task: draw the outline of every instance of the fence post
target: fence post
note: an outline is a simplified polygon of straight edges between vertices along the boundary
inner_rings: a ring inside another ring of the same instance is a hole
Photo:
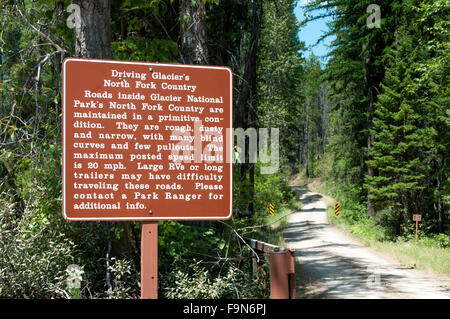
[[[279,252],[274,252],[270,253],[269,257],[270,263],[270,274],[271,296],[272,299],[295,299],[295,271],[294,254],[295,250],[290,249]]]

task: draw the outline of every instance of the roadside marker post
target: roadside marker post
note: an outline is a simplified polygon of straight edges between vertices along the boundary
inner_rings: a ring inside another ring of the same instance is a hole
[[[415,242],[417,245],[418,237],[418,222],[421,221],[422,215],[418,214],[413,214],[413,221],[417,222],[416,223],[415,234]]]
[[[269,213],[273,216],[274,216],[275,210],[274,211],[275,206],[271,203],[269,205]]]
[[[233,113],[233,96],[232,71],[227,67],[138,62],[73,58],[63,60],[62,73],[63,94],[62,109],[63,121],[62,174],[62,216],[69,221],[142,221],[141,236],[141,298],[158,299],[158,220],[226,220],[232,217]]]
[[[334,210],[336,218],[338,215],[339,217],[340,211],[340,205],[335,199]]]

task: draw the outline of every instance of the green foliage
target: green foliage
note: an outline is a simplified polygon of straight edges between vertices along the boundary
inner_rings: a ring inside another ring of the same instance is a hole
[[[263,1],[263,7],[262,30],[260,38],[260,48],[258,56],[257,82],[257,94],[258,98],[257,117],[259,127],[280,128],[280,150],[281,160],[285,163],[296,164],[298,159],[297,152],[299,140],[298,133],[298,118],[302,111],[302,93],[301,84],[303,73],[301,51],[303,45],[297,37],[298,29],[298,23],[293,12],[295,1],[289,0],[283,0],[276,3],[271,1]]]
[[[450,247],[450,238],[448,235],[444,234],[440,233],[442,234],[433,234],[426,237],[422,238],[418,241],[418,244],[427,247],[437,247],[446,248]]]
[[[22,213],[16,209],[16,205],[10,198],[8,193],[3,193],[0,198],[0,248],[1,252],[0,257],[0,296],[11,298],[38,298],[61,297],[61,293],[65,288],[65,270],[68,265],[74,263],[74,257],[73,252],[76,248],[74,242],[64,236],[64,234],[56,231],[48,220],[36,219],[32,211],[28,210]]]
[[[258,216],[265,215],[267,214],[268,206],[270,202],[276,207],[281,207],[284,205],[291,204],[295,200],[296,196],[295,194],[289,186],[287,182],[287,174],[280,173],[282,174],[260,174],[256,176],[255,181],[255,210]]]
[[[237,299],[241,298],[248,299],[267,298],[267,290],[263,286],[263,282],[260,278],[252,279],[250,274],[233,267],[227,267],[221,276],[211,276],[211,272],[198,263],[189,268],[189,270],[177,268],[162,279],[161,284],[165,298],[171,299],[175,298],[194,299]]]
[[[308,157],[312,163],[308,163],[312,176],[318,171],[332,189],[337,189],[337,198],[352,199],[345,207],[353,207],[339,220],[355,225],[365,221],[354,230],[364,232],[370,228],[364,218],[365,206],[369,201],[375,208],[375,215],[371,223],[383,227],[383,238],[393,239],[402,234],[409,235],[412,214],[421,213],[427,226],[424,232],[428,234],[448,231],[449,224],[449,205],[448,162],[450,146],[449,127],[448,61],[449,57],[448,36],[448,15],[450,6],[448,0],[436,1],[384,1],[378,2],[382,12],[381,28],[367,28],[365,10],[371,1],[319,1],[307,4],[310,11],[320,8],[325,9],[323,15],[333,15],[329,35],[335,36],[322,81],[326,81],[327,93],[331,108],[328,117],[325,153],[322,158]],[[315,90],[305,90],[305,102],[315,98]],[[314,115],[315,108],[308,114]],[[313,77],[308,83],[315,83]]]
[[[300,143],[304,149],[303,154],[299,155],[303,158],[300,164],[304,164],[306,177],[312,177],[319,176],[320,173],[319,168],[324,153],[327,140],[326,127],[327,120],[324,115],[329,112],[329,102],[326,97],[326,83],[323,79],[324,71],[318,59],[313,54],[304,62],[304,79],[302,87],[304,98],[304,109],[300,118],[299,123],[303,138]]]
[[[419,201],[415,202],[416,194],[422,191],[425,180],[430,170],[428,155],[433,145],[433,136],[436,132],[423,124],[433,119],[427,119],[427,114],[432,114],[427,100],[422,99],[415,93],[410,91],[411,79],[414,75],[410,71],[410,66],[415,63],[414,51],[411,43],[404,43],[400,38],[399,49],[410,56],[400,55],[401,52],[396,51],[396,56],[390,56],[392,69],[388,69],[383,87],[383,93],[379,95],[379,101],[375,115],[373,132],[375,140],[371,153],[373,159],[367,162],[369,166],[379,171],[377,176],[367,178],[369,188],[373,194],[371,198],[385,205],[381,208],[395,205],[407,209],[413,205],[420,208]]]
[[[309,2],[308,8],[324,8],[334,16],[330,32],[336,36],[328,65],[324,69],[314,57],[305,62],[302,56],[303,44],[297,36],[298,26],[293,10],[297,2],[292,0],[260,1],[261,29],[256,65],[256,96],[252,97],[250,126],[280,129],[280,172],[272,175],[260,174],[260,163],[256,164],[254,182],[235,165],[233,190],[234,208],[244,211],[253,203],[254,213],[251,217],[234,216],[231,220],[202,227],[187,223],[161,222],[159,231],[161,292],[164,298],[264,298],[268,296],[268,287],[261,284],[268,276],[250,277],[249,261],[250,253],[239,237],[240,232],[269,239],[276,230],[243,228],[268,223],[267,205],[272,202],[280,213],[292,205],[295,197],[286,183],[293,167],[307,166],[310,176],[324,175],[343,209],[339,218],[329,217],[335,222],[349,225],[352,233],[376,241],[395,240],[400,229],[404,241],[413,241],[412,213],[423,213],[424,219],[419,234],[421,247],[449,247],[450,194],[449,159],[450,142],[448,14],[449,0],[401,1],[380,0],[382,29],[366,28],[366,7],[373,1],[333,0]],[[0,17],[0,234],[0,297],[74,298],[79,297],[136,298],[138,294],[139,271],[135,261],[129,256],[140,251],[120,251],[110,258],[108,244],[137,236],[139,223],[65,222],[61,215],[61,61],[74,53],[74,32],[66,25],[68,1],[46,1],[2,2]],[[179,43],[185,16],[180,1],[113,0],[111,15],[111,50],[115,59],[136,61],[181,62]],[[252,7],[248,2],[206,0],[207,41],[211,63],[230,66],[235,74],[235,83],[240,84],[246,63],[252,24]],[[66,267],[75,263],[84,270],[83,285],[76,291],[66,291]],[[368,218],[365,209],[368,198],[374,201],[377,211],[373,218]],[[373,169],[374,175],[369,177],[368,168]]]
[[[357,236],[365,239],[381,241],[385,239],[384,230],[385,229],[375,223],[375,221],[366,217],[357,223],[350,227],[350,231]]]
[[[112,264],[108,267],[113,277],[112,283],[110,288],[106,292],[107,297],[112,299],[137,298],[136,292],[132,292],[132,288],[137,281],[139,280],[136,269],[134,269],[134,266],[130,260],[126,259],[118,259],[112,256],[111,261]]]
[[[204,229],[203,227],[187,225],[175,221],[159,222],[159,241],[160,253],[159,258],[161,266],[160,269],[163,272],[171,270],[175,262],[190,263],[194,261],[201,260],[211,254],[216,255],[221,253],[225,246],[226,242],[218,230],[214,228]]]
[[[226,240],[232,238],[228,228],[226,232],[216,227],[207,229],[203,227],[187,225],[173,221],[159,222],[159,271],[161,298],[260,298],[267,297],[268,291],[264,288],[262,277],[255,280],[251,278],[250,269],[229,259],[224,256],[238,256],[242,254],[235,241]]]
[[[108,243],[121,243],[133,233],[138,240],[138,223],[65,222],[61,215],[61,61],[74,53],[74,31],[67,27],[66,20],[70,14],[66,10],[71,1],[41,1],[9,2],[2,4],[0,16],[2,28],[0,32],[0,175],[0,233],[2,254],[0,258],[0,297],[81,298],[134,298],[138,296],[139,271],[130,251],[110,250]],[[251,252],[243,250],[242,242],[234,235],[233,228],[264,221],[268,200],[280,206],[292,200],[293,196],[286,184],[285,175],[261,176],[258,169],[255,178],[255,218],[237,218],[222,224],[204,228],[175,222],[160,223],[160,258],[161,288],[166,298],[180,297],[249,298],[268,297],[268,290],[262,286],[261,278],[253,279],[247,262],[227,260],[229,256],[246,259]],[[111,13],[112,38],[111,50],[115,59],[137,61],[180,62],[179,42],[183,15],[178,1],[124,1],[112,0]],[[267,84],[261,85],[261,124],[269,123],[269,116],[281,96],[279,108],[281,116],[273,120],[268,127],[283,126],[287,131],[295,127],[297,110],[298,92],[300,81],[297,75],[301,72],[295,18],[292,12],[294,1],[285,0],[278,9],[271,3],[263,2],[267,9],[263,24],[273,29],[264,38],[260,58],[266,62],[261,70]],[[239,77],[245,54],[240,48],[247,41],[245,36],[250,28],[251,10],[246,3],[208,0],[206,17],[212,62],[233,67]],[[66,267],[71,264],[79,265],[84,271],[81,288],[66,288]],[[248,180],[234,184],[236,208],[248,204],[251,185]],[[284,133],[283,154],[292,154],[296,144]],[[274,40],[273,35],[283,35],[282,46]],[[276,24],[272,24],[272,14],[277,14]]]
[[[150,41],[144,38],[128,37],[122,41],[113,41],[111,44],[111,49],[115,57],[120,60],[141,61],[171,62],[177,57],[179,53],[177,44],[172,41],[161,39],[153,39]]]
[[[379,101],[376,106],[373,131],[375,141],[371,150],[372,160],[367,161],[368,165],[377,171],[377,175],[366,179],[368,188],[371,192],[371,197],[380,209],[390,208],[395,213],[403,212],[405,219],[411,219],[412,213],[427,212],[425,219],[433,218],[432,211],[437,210],[431,204],[442,200],[443,194],[442,189],[432,189],[447,179],[448,163],[443,159],[448,156],[449,147],[448,124],[444,116],[450,102],[441,84],[449,80],[447,74],[433,71],[424,66],[438,56],[445,58],[445,48],[431,53],[432,48],[421,45],[430,36],[417,29],[406,25],[398,29],[397,43],[385,54],[387,69],[381,92],[378,96]],[[426,21],[422,14],[427,7],[423,3],[419,12],[422,12],[420,21]]]

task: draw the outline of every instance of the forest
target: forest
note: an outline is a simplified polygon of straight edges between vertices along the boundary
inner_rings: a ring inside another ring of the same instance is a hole
[[[279,170],[273,174],[263,174],[260,162],[250,163],[248,146],[233,166],[233,216],[231,220],[193,222],[159,221],[159,298],[269,298],[269,287],[263,283],[268,271],[252,275],[250,259],[252,253],[242,240],[245,236],[279,245],[282,230],[270,226],[300,207],[290,184],[298,175],[307,180],[318,179],[325,185],[322,191],[339,200],[342,210],[340,222],[355,232],[379,241],[394,243],[414,241],[413,214],[422,214],[419,242],[426,247],[450,248],[450,93],[449,0],[377,0],[375,8],[372,0],[313,0],[306,3],[307,20],[299,21],[294,13],[298,0],[0,0],[0,298],[140,298],[140,222],[66,221],[61,214],[62,192],[62,61],[68,57],[225,66],[233,71],[233,128],[279,129]],[[298,33],[307,22],[325,17],[332,17],[328,32],[321,37],[334,36],[326,64],[314,55],[306,56],[306,46]],[[81,287],[67,289],[68,266],[75,264],[81,267]],[[269,202],[278,207],[275,217],[267,214]]]

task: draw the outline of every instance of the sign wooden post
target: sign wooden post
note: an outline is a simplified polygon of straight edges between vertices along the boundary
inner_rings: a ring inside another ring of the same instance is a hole
[[[158,299],[158,221],[151,221],[149,222],[142,222],[141,235],[141,299]]]
[[[63,196],[62,213],[65,219],[72,221],[120,221],[133,220],[142,222],[141,259],[141,298],[158,298],[158,220],[224,220],[232,217],[232,166],[233,162],[232,97],[232,71],[225,67],[68,58],[63,61],[62,73],[63,93]]]
[[[413,214],[413,221],[417,222],[416,223],[415,234],[415,242],[417,245],[418,237],[418,222],[422,220],[421,219],[422,215],[418,214]]]

